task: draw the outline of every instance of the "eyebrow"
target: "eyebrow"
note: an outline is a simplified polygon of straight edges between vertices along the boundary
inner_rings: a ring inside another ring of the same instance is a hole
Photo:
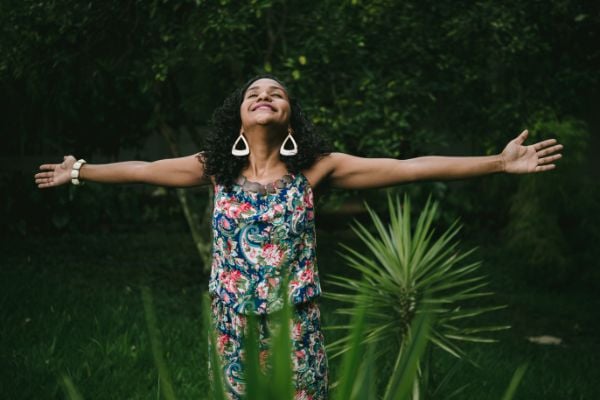
[[[272,89],[284,91],[282,92],[286,93],[286,92],[282,87],[276,86],[271,86],[267,89]],[[251,91],[252,90],[260,89],[260,86],[255,86],[248,88],[246,91],[246,93]]]

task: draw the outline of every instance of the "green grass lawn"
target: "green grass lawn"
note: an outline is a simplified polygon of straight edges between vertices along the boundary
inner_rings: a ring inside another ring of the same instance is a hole
[[[187,233],[154,232],[127,234],[64,235],[59,237],[12,237],[3,239],[0,293],[2,316],[0,363],[0,394],[5,399],[61,399],[67,397],[60,381],[63,375],[69,376],[86,399],[159,399],[157,372],[153,362],[139,287],[146,285],[152,290],[166,358],[179,399],[207,399],[206,337],[202,323],[201,303],[208,279],[199,268],[194,247]],[[554,292],[525,285],[499,255],[500,251],[482,250],[477,255],[485,260],[483,269],[490,277],[495,293],[494,304],[507,304],[508,308],[489,316],[490,323],[509,323],[513,329],[496,334],[500,343],[488,345],[468,345],[468,352],[478,367],[460,361],[457,371],[439,398],[464,385],[469,384],[458,399],[499,399],[517,366],[527,362],[529,367],[517,394],[516,399],[598,399],[600,372],[596,360],[600,352],[599,320],[600,298],[589,289],[575,288]],[[325,291],[331,288],[326,283],[327,273],[350,273],[336,254],[338,239],[348,244],[353,238],[347,233],[321,233],[319,237],[319,263]],[[434,381],[439,382],[445,373],[458,361],[434,350]],[[560,346],[531,344],[526,337],[552,334],[564,340]],[[321,301],[324,326],[338,321],[333,302]],[[337,360],[331,360],[331,373],[335,377]],[[333,340],[335,333],[327,333],[328,340]]]

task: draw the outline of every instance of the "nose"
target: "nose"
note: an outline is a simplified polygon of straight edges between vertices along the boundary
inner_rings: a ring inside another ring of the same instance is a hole
[[[266,100],[271,100],[271,97],[267,91],[268,90],[262,90],[258,95],[257,101]]]

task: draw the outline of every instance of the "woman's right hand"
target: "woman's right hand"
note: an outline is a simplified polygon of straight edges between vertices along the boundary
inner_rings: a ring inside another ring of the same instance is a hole
[[[70,154],[69,156],[64,156],[63,162],[59,164],[44,164],[39,167],[41,172],[35,174],[35,182],[38,186],[38,188],[45,188],[58,186],[69,183],[71,179],[71,172],[73,165],[77,160]]]

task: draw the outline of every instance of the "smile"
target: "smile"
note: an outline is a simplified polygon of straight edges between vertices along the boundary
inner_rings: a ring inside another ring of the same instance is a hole
[[[265,103],[259,103],[252,107],[252,111],[255,111],[261,109],[266,109],[272,111],[276,111],[274,107],[269,104]]]

